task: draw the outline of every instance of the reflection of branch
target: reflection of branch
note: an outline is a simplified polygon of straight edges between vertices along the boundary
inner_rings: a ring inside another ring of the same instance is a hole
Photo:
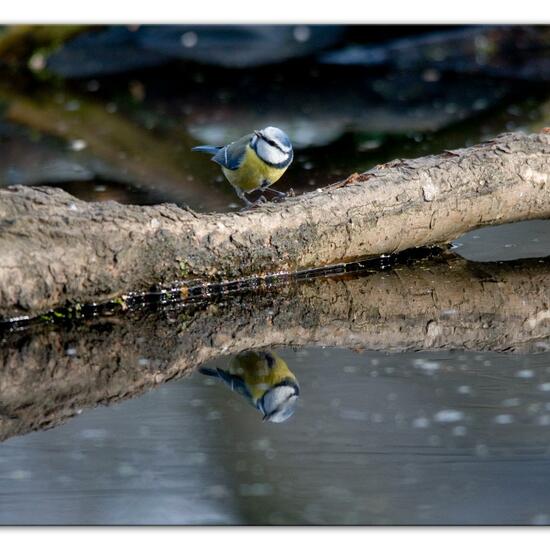
[[[186,136],[183,132],[174,136],[174,143],[169,142],[158,135],[154,135],[119,113],[108,112],[103,105],[84,96],[70,95],[79,108],[69,111],[65,105],[52,100],[51,93],[36,93],[31,96],[21,94],[9,86],[0,84],[0,100],[5,101],[7,106],[4,118],[9,121],[65,140],[83,140],[87,146],[85,154],[101,160],[107,173],[116,180],[128,182],[161,191],[172,200],[187,201],[204,191],[204,186],[194,179],[186,177],[191,173],[195,174],[201,163],[190,151],[191,141],[185,142]],[[181,147],[175,147],[176,139],[182,142]]]
[[[33,331],[7,334],[0,350],[0,438],[7,437],[58,424],[80,409],[132,397],[168,380],[185,375],[204,362],[248,349],[282,345],[293,346],[320,345],[392,351],[434,349],[452,349],[510,351],[543,351],[550,348],[550,259],[503,264],[475,264],[457,258],[440,259],[362,276],[313,280],[280,288],[276,294],[269,293],[244,295],[224,304],[211,304],[192,313],[185,309],[129,313],[127,318],[107,317],[64,328],[40,326]]]
[[[53,49],[59,46],[76,35],[90,28],[85,25],[14,25],[5,27],[0,34],[0,62],[8,62],[12,64],[26,64],[32,53],[38,50]]]

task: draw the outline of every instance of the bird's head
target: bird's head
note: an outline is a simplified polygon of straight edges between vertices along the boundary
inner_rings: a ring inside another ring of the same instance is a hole
[[[286,381],[271,388],[264,394],[259,403],[258,407],[263,414],[263,420],[275,423],[284,422],[294,414],[300,391],[299,386],[295,383],[290,381]]]
[[[260,130],[254,131],[251,141],[251,146],[259,157],[268,164],[275,167],[284,167],[289,165],[293,158],[293,151],[292,144],[288,136],[281,129],[270,126]]]

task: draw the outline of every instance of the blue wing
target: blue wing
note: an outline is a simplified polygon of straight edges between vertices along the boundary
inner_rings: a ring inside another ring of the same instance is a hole
[[[230,170],[235,170],[240,167],[244,159],[246,153],[246,149],[251,139],[253,134],[248,134],[240,139],[222,148],[216,153],[212,159],[213,161]]]
[[[192,148],[192,151],[205,153],[213,155],[211,160],[222,166],[231,170],[235,170],[239,168],[244,157],[246,144],[243,149],[233,147],[234,143],[223,147],[209,146],[205,145]]]
[[[253,134],[248,134],[240,139],[223,147],[207,146],[209,145],[194,147],[192,151],[202,152],[212,154],[213,156],[211,160],[230,170],[235,170],[240,167],[244,158],[246,152],[246,148],[250,142]]]
[[[202,374],[219,378],[233,390],[249,399],[253,399],[244,381],[241,377],[234,375],[222,369],[218,368],[213,369],[209,368],[199,368],[199,372]]]

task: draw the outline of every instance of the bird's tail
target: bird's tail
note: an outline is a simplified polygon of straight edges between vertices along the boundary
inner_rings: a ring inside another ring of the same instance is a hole
[[[200,152],[214,155],[222,148],[220,147],[204,145],[203,145],[201,146],[197,146],[192,148],[191,150],[195,152]]]
[[[218,369],[213,369],[205,367],[202,367],[198,369],[200,373],[208,376],[219,377]]]

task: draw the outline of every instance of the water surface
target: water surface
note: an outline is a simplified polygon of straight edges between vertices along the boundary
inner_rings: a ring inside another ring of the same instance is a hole
[[[228,386],[193,369],[203,360],[199,357],[170,357],[180,342],[168,326],[185,327],[196,313],[184,308],[146,317],[121,315],[72,329],[61,324],[45,335],[24,332],[7,354],[0,381],[0,428],[15,421],[7,407],[13,396],[29,394],[18,406],[21,418],[43,405],[39,426],[56,425],[52,429],[8,437],[0,445],[0,524],[550,524],[550,349],[547,339],[512,343],[516,353],[469,349],[425,350],[415,343],[402,352],[387,352],[416,321],[407,317],[408,295],[393,318],[403,318],[380,351],[361,350],[357,345],[326,347],[310,344],[263,349],[259,338],[270,334],[267,322],[244,336],[242,346],[277,352],[298,380],[301,389],[295,413],[285,423],[262,422],[262,414]],[[174,202],[201,211],[230,211],[241,207],[215,164],[189,150],[202,141],[222,144],[269,123],[284,127],[296,145],[296,158],[277,189],[307,192],[397,158],[414,158],[455,148],[466,147],[508,131],[539,131],[549,123],[548,81],[535,73],[546,66],[523,59],[526,74],[515,74],[504,58],[484,70],[461,72],[464,67],[427,64],[421,67],[333,65],[311,58],[247,70],[176,64],[155,68],[152,58],[110,57],[108,40],[97,52],[112,73],[72,79],[79,63],[65,66],[66,78],[30,75],[24,70],[5,74],[0,87],[0,184],[55,185],[86,201],[111,200],[131,204]],[[479,264],[472,266],[474,286],[454,298],[464,302],[484,284],[490,297],[492,280],[482,263],[550,256],[550,221],[534,221],[476,230],[455,241],[452,251]],[[326,312],[344,340],[353,313],[376,316],[392,297],[383,271],[363,313],[348,309],[327,291],[322,311],[302,311],[303,334]],[[129,387],[116,388],[117,402],[92,393],[86,403],[107,402],[60,423],[54,412],[64,403],[70,416],[92,373],[99,384],[119,368]],[[209,334],[194,334],[200,351],[216,349],[216,338],[249,325],[237,315]],[[524,288],[540,296],[535,315],[526,320],[548,337],[548,301],[533,277]],[[222,319],[227,303],[246,313],[250,298],[237,295],[202,307],[206,317]],[[79,389],[67,358],[77,353],[79,336],[90,343]],[[352,29],[353,42],[384,41],[405,31],[372,27],[373,37],[359,27]],[[158,385],[165,357],[185,363],[187,376]],[[498,303],[485,305],[498,313],[485,320],[481,312],[469,312],[468,322],[489,332],[499,322]],[[129,338],[134,363],[117,363],[119,350],[136,326],[144,328],[141,340]],[[419,276],[411,302],[430,294],[429,268],[424,280]],[[226,369],[232,356],[222,350],[202,367]],[[43,389],[55,381],[57,394],[34,394],[35,383]],[[139,70],[116,72],[116,65],[131,60]],[[443,316],[451,317],[459,302],[440,307]],[[519,309],[530,296],[511,296]],[[514,338],[516,318],[502,338]],[[131,384],[151,375],[139,392]],[[394,281],[404,274],[397,270],[387,277]],[[388,301],[379,298],[388,287]]]

